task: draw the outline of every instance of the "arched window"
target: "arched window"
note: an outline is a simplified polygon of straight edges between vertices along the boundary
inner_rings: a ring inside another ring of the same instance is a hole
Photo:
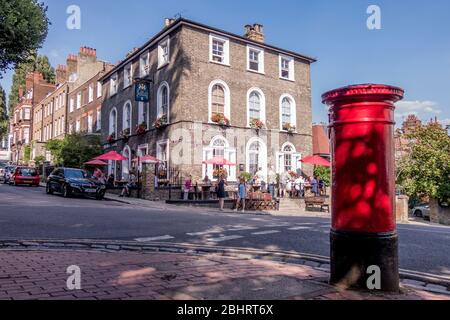
[[[289,128],[293,129],[292,128],[296,129],[296,105],[294,100],[292,96],[286,94],[286,95],[281,96],[280,101],[280,124],[281,130],[288,130]]]
[[[276,164],[277,168],[277,173],[281,174],[285,172],[296,171],[301,168],[301,164],[299,160],[301,159],[301,154],[296,151],[296,147],[290,142],[285,142],[276,156],[277,158]]]
[[[291,145],[286,145],[283,150],[284,156],[284,170],[287,172],[292,171],[294,167],[293,166],[293,155],[295,151]]]
[[[247,160],[247,170],[250,174],[255,175],[261,167],[262,174],[263,176],[259,178],[267,182],[268,159],[267,156],[267,147],[264,141],[260,138],[255,138],[250,139],[247,144],[247,152],[246,156]]]
[[[220,80],[216,80],[210,83],[209,90],[209,97],[208,101],[209,105],[209,110],[208,114],[209,118],[208,121],[213,123],[212,116],[218,114],[225,116],[230,121],[230,91],[226,83]]]
[[[130,103],[129,101],[125,103],[123,111],[123,130],[131,129],[132,123],[132,110],[131,101]]]
[[[232,162],[232,163],[236,163],[236,149],[230,147],[229,143],[225,137],[221,136],[215,136],[211,141],[209,145],[204,147],[203,152],[203,160],[209,160],[216,157],[223,158]],[[218,178],[213,175],[217,171],[216,169],[222,168],[226,170],[228,174],[228,181],[236,181],[236,166],[223,166],[208,164],[210,165],[203,164],[202,169],[202,174],[204,178],[207,174],[209,178]]]
[[[128,181],[130,173],[131,161],[131,154],[129,146],[126,146],[123,150],[122,155],[127,159],[122,161],[122,180]]]
[[[224,115],[225,111],[225,92],[222,86],[217,84],[213,86],[212,93],[212,113],[215,114],[220,114]]]
[[[249,102],[249,111],[250,121],[255,120],[260,120],[261,118],[261,99],[259,95],[256,91],[252,91],[250,95]]]
[[[250,145],[249,150],[249,171],[253,176],[258,171],[260,167],[259,166],[260,160],[259,162],[260,144],[257,140]]]
[[[115,139],[117,136],[117,111],[115,108],[111,110],[109,118],[109,135],[113,135]]]
[[[160,86],[158,90],[157,105],[158,106],[157,113],[157,117],[160,118],[164,116],[166,117],[167,121],[169,121],[170,107],[170,93],[169,86],[167,82],[163,82]]]

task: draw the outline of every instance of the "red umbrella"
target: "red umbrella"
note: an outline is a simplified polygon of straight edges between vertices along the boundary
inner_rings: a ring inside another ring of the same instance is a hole
[[[107,166],[108,164],[101,160],[98,160],[94,159],[88,162],[84,163],[85,165],[98,166]]]
[[[329,167],[331,167],[331,163],[325,159],[319,156],[315,155],[316,156],[309,156],[304,158],[300,160],[300,162],[312,164],[320,166]]]
[[[157,163],[161,162],[160,160],[155,157],[148,155],[144,155],[146,156],[143,156],[133,159],[134,162],[140,161],[141,162],[153,162]]]
[[[215,165],[232,166],[236,166],[236,164],[232,163],[229,161],[221,157],[216,157],[206,161],[201,162],[204,164],[211,165]]]
[[[123,156],[115,151],[111,151],[107,153],[102,155],[95,158],[95,160],[100,160],[109,161],[107,160],[116,161],[120,161],[129,160]]]

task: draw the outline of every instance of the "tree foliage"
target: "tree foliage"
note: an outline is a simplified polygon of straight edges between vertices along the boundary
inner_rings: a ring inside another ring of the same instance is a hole
[[[331,169],[327,167],[319,166],[315,166],[314,171],[314,175],[319,177],[324,181],[327,186],[330,186],[331,182]]]
[[[82,167],[84,163],[101,154],[103,150],[102,147],[100,137],[88,137],[76,134],[66,136],[64,140],[52,140],[47,143],[46,147],[53,155],[55,164],[67,167],[73,167],[78,168]]]
[[[411,151],[409,155],[401,160],[398,167],[398,179],[397,183],[401,186],[408,196],[413,197],[422,197],[426,196],[437,199],[444,199],[450,197],[450,137],[447,130],[443,129],[439,124],[431,123],[426,126],[419,127],[406,136],[411,142]]]
[[[12,85],[11,90],[9,96],[9,106],[10,114],[19,101],[19,86],[25,89],[26,79],[26,75],[30,72],[37,71],[42,73],[44,80],[50,83],[55,83],[55,70],[51,65],[47,56],[32,54],[24,63],[20,63],[16,66],[12,81]]]
[[[4,89],[3,89],[0,84],[0,141],[2,140],[7,133],[8,129],[8,117],[6,101],[6,97]]]
[[[36,0],[0,0],[0,75],[8,69],[26,61],[37,49],[41,47],[48,33],[48,28],[50,23],[46,15],[47,7]]]

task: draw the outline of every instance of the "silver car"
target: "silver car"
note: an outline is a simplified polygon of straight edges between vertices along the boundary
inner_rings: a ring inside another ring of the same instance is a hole
[[[416,205],[411,211],[412,215],[416,217],[420,217],[425,219],[429,219],[430,217],[430,208],[429,204],[424,203],[422,204]]]

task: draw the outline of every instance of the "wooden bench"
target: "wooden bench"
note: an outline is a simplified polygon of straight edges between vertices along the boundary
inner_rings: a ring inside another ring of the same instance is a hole
[[[304,199],[306,207],[306,209],[315,208],[315,207],[319,207],[321,212],[329,212],[330,210],[330,206],[326,201],[327,199],[323,197],[308,197]]]

